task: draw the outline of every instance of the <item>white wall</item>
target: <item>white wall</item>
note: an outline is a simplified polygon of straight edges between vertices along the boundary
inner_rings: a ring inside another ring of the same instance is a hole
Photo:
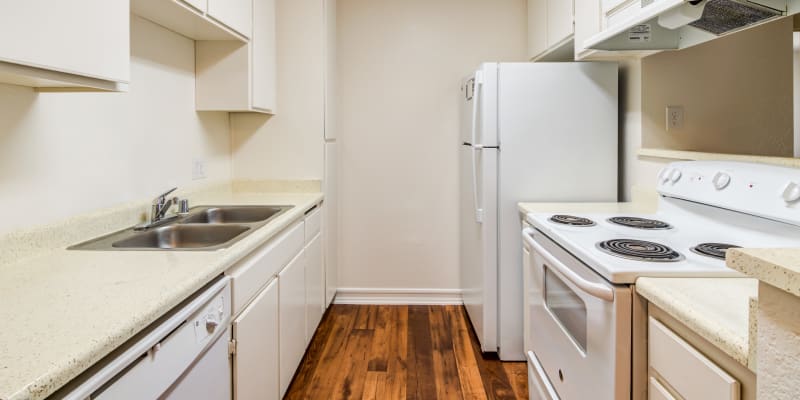
[[[254,114],[231,114],[232,156],[232,172],[235,179],[275,179],[322,180],[324,170],[324,142],[325,106],[324,77],[325,72],[324,55],[324,13],[323,2],[316,0],[277,0],[276,5],[278,78],[277,113],[273,116]]]
[[[168,187],[191,185],[192,160],[196,158],[205,160],[208,179],[230,179],[230,152],[227,113],[198,113],[194,111],[194,42],[134,16],[131,22],[132,81],[129,93],[38,93],[29,88],[0,84],[0,207],[3,223],[0,227],[0,234],[27,226],[46,223],[80,213],[129,201],[147,199]]]
[[[458,283],[458,100],[460,80],[483,61],[521,61],[526,58],[526,0],[338,0],[337,43],[340,96],[341,178],[340,288],[458,288]]]

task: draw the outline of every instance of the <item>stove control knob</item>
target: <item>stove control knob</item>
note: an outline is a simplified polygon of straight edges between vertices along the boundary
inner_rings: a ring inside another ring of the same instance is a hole
[[[789,182],[786,186],[783,192],[782,197],[786,203],[792,203],[797,202],[800,198],[800,184],[793,182]]]
[[[674,183],[678,182],[682,176],[681,170],[675,169],[671,171],[669,175],[669,180],[671,180],[673,184]]]
[[[662,169],[658,176],[658,180],[662,182],[662,183],[666,183],[668,180],[670,169],[666,167]]]
[[[729,184],[731,180],[731,176],[726,173],[722,172],[717,172],[713,178],[712,182],[714,186],[717,190],[722,190],[726,188]]]

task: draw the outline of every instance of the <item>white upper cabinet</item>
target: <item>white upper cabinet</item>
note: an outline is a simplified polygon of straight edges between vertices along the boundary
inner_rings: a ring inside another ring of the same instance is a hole
[[[241,42],[247,42],[252,34],[252,0],[130,0],[130,11],[135,14],[165,27],[187,37],[197,40],[233,40]]]
[[[574,2],[562,0],[547,0],[547,39],[548,49],[556,46],[572,38],[574,31]]]
[[[528,55],[529,59],[533,59],[547,50],[547,16],[548,18],[547,6],[548,0],[528,0]]]
[[[253,34],[250,46],[251,63],[250,71],[252,95],[251,104],[253,110],[261,110],[265,112],[276,112],[277,106],[277,82],[276,27],[276,0],[253,0],[253,21],[258,22],[253,27]]]
[[[596,0],[575,0],[575,23],[574,46],[574,54],[576,60],[586,59],[597,53],[597,51],[585,48],[584,43],[587,39],[601,30],[601,3]]]
[[[61,1],[31,0],[20,1],[0,0],[0,49],[0,82],[19,85],[44,88],[85,88],[115,91],[126,90],[130,74],[130,23],[129,4],[127,0],[83,0]]]
[[[575,8],[574,1],[570,0],[528,0],[528,58],[535,61],[567,61],[573,59],[574,51],[573,44]]]
[[[195,8],[199,11],[203,13],[205,13],[208,9],[208,0],[185,0],[185,3]]]
[[[275,0],[252,0],[252,39],[246,44],[233,41],[197,41],[196,46],[196,110],[203,111],[256,112],[274,114],[277,108],[276,14]]]
[[[253,26],[253,0],[207,0],[207,15],[217,21],[236,31],[246,37],[251,37]]]

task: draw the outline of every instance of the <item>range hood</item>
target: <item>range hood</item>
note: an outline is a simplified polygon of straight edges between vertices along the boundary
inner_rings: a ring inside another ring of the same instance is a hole
[[[682,49],[735,32],[787,15],[789,11],[789,0],[641,0],[641,8],[624,19],[616,22],[601,32],[587,39],[583,46],[590,49],[612,51],[650,51]]]

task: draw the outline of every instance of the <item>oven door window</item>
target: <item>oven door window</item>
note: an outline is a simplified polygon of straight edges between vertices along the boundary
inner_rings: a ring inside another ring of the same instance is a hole
[[[580,348],[585,353],[587,345],[587,309],[585,304],[581,298],[548,267],[546,265],[544,269],[545,275],[545,303],[547,307],[563,328]]]

